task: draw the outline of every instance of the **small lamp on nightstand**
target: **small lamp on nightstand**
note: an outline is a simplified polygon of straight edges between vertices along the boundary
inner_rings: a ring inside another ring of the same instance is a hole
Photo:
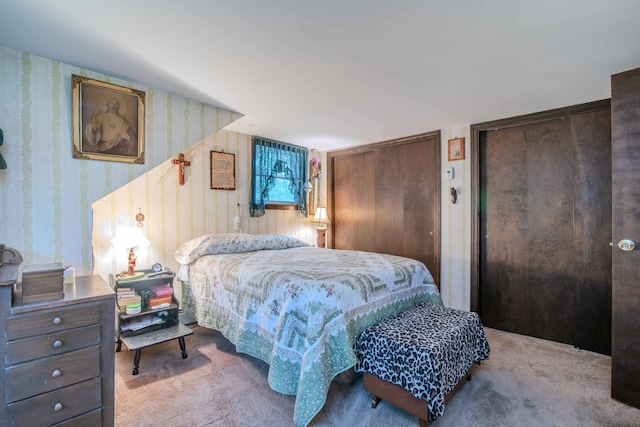
[[[118,248],[124,248],[128,249],[128,267],[127,271],[123,271],[119,276],[119,280],[132,280],[144,276],[144,272],[135,272],[136,260],[137,258],[134,253],[134,247],[148,246],[150,243],[139,228],[135,227],[125,227],[123,228],[119,228],[111,242],[115,246]]]
[[[318,207],[312,220],[313,222],[320,223],[320,225],[317,229],[317,246],[322,248],[326,248],[326,234],[327,226],[330,222],[328,217],[326,207]]]

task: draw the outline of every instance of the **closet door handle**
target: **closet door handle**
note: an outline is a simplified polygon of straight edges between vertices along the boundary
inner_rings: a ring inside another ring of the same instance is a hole
[[[628,239],[624,239],[624,240],[619,241],[617,247],[621,250],[625,252],[630,252],[634,250],[636,245],[634,241]]]

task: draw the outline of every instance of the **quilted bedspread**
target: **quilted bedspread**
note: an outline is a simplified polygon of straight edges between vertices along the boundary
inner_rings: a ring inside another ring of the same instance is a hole
[[[184,313],[195,318],[200,325],[218,330],[236,346],[237,350],[261,359],[270,365],[268,381],[272,389],[284,394],[296,395],[294,422],[299,426],[307,425],[324,405],[331,380],[338,374],[354,366],[356,359],[353,347],[356,336],[365,329],[383,319],[407,309],[422,301],[442,305],[442,300],[430,273],[422,263],[408,258],[374,253],[314,248],[306,245],[276,250],[263,250],[202,256],[195,260],[183,259],[188,265],[188,281],[183,282],[182,306]]]

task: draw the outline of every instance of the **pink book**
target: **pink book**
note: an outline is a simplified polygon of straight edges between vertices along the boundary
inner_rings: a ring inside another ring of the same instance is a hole
[[[161,285],[155,285],[150,287],[149,289],[158,297],[171,295],[173,294],[173,288],[168,285],[169,284],[165,284]]]

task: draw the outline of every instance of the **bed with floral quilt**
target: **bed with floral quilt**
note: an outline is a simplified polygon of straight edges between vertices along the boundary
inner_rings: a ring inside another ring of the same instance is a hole
[[[269,365],[268,383],[274,391],[295,396],[294,423],[305,427],[323,407],[331,381],[337,375],[353,367],[357,361],[353,346],[357,335],[368,327],[424,301],[442,305],[441,297],[430,273],[422,262],[403,257],[375,253],[317,248],[293,237],[278,235],[253,235],[241,233],[204,235],[184,243],[175,253],[175,258],[182,265],[177,278],[182,281],[182,312],[198,321],[199,325],[219,331],[236,346],[237,350],[262,360]]]

